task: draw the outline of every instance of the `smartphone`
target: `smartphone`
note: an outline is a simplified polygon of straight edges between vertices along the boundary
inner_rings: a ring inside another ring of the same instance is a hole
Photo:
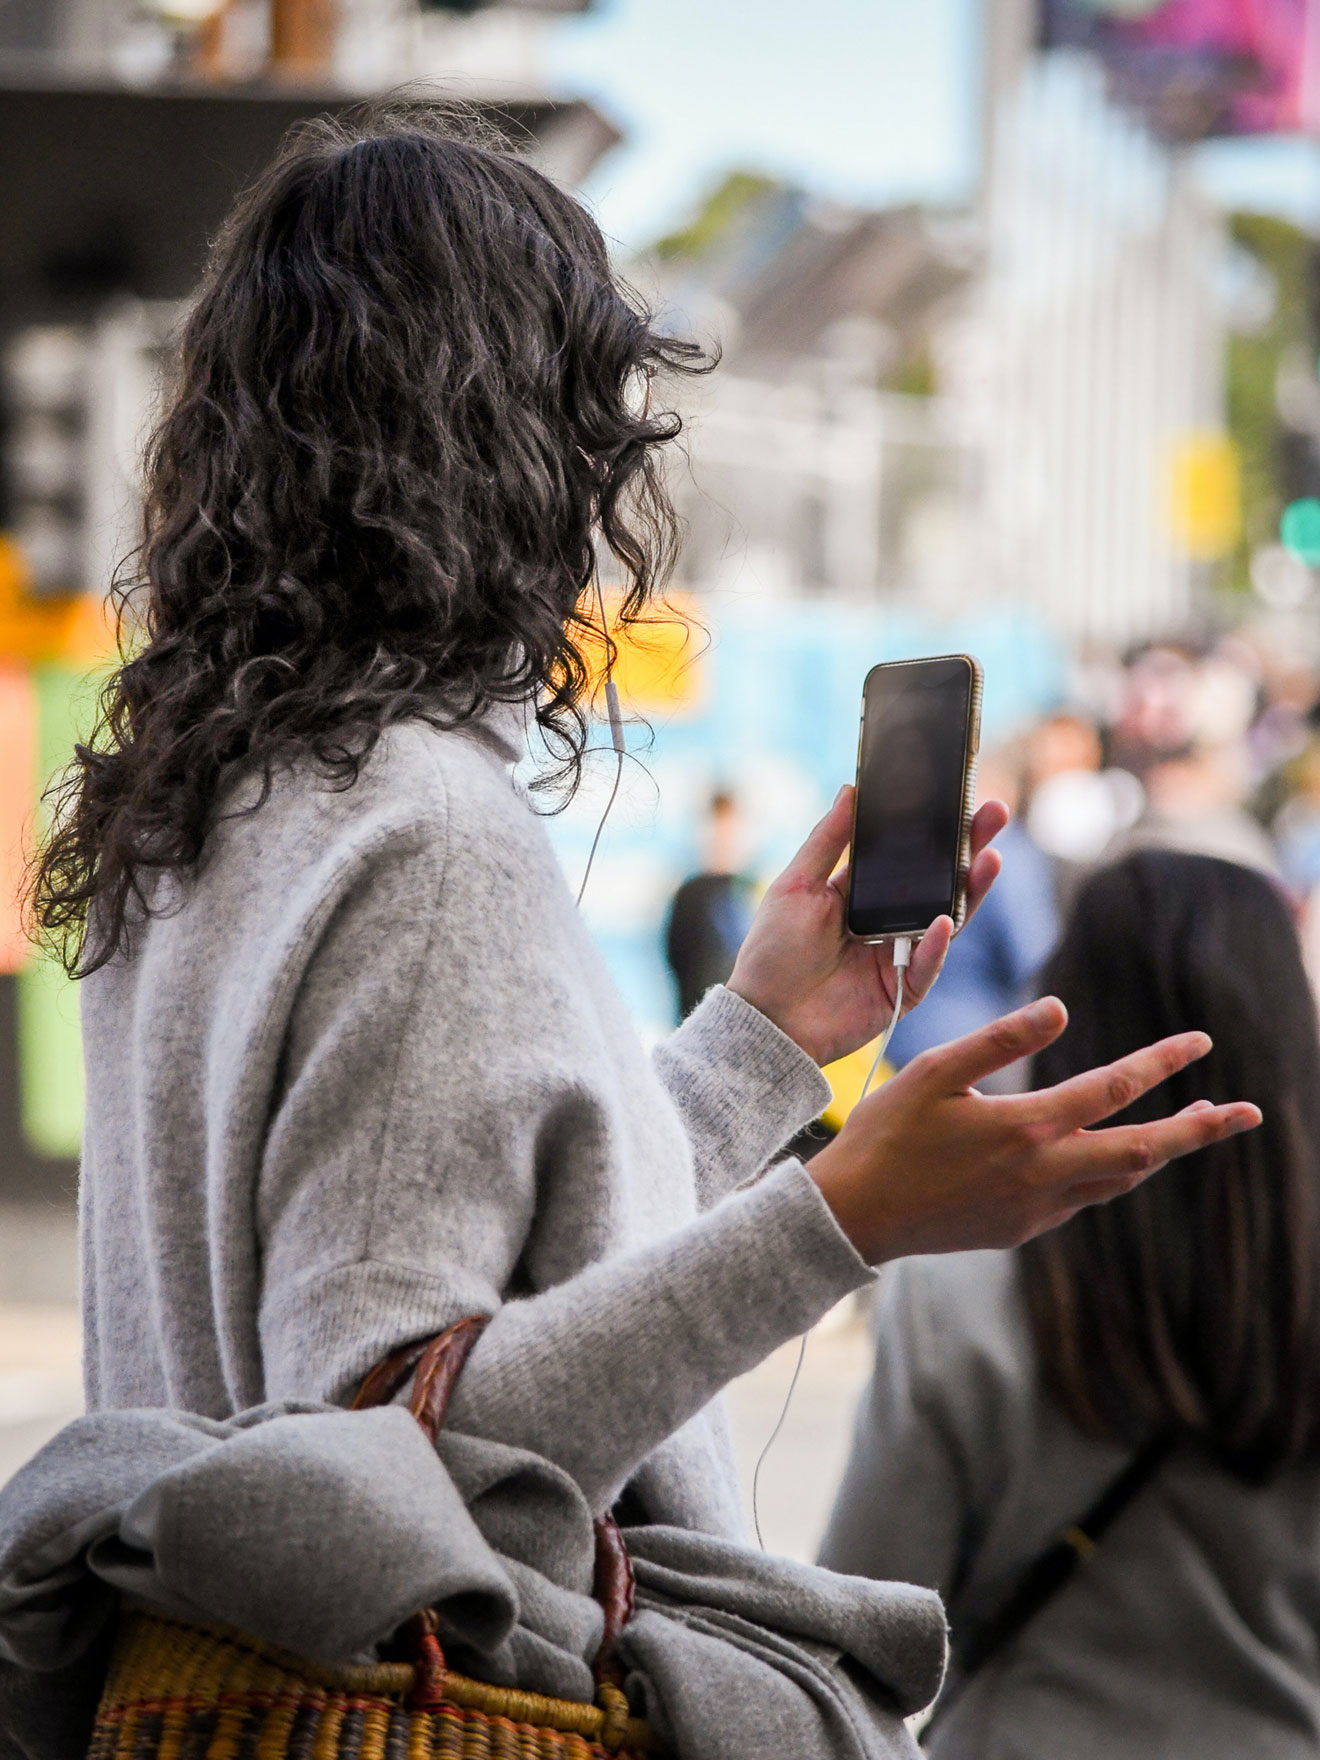
[[[964,921],[983,676],[979,663],[967,654],[878,664],[867,674],[863,694],[847,917],[850,932],[874,942],[903,935],[918,937],[941,915],[950,915],[957,929]]]

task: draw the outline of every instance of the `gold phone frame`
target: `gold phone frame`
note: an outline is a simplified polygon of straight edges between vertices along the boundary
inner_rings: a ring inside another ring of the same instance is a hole
[[[962,765],[962,789],[958,849],[958,866],[955,882],[952,917],[956,934],[967,918],[967,891],[971,858],[970,842],[972,817],[975,809],[976,778],[980,739],[984,673],[979,661],[968,653],[949,653],[940,655],[918,656],[878,663],[869,669],[863,684],[854,795],[852,841],[855,842],[857,806],[860,797],[861,765],[868,685],[874,673],[895,667],[961,661],[969,667],[971,679]],[[904,938],[917,942],[927,930],[899,930],[855,937],[869,944],[878,945]],[[851,920],[853,907],[853,876],[850,872],[847,898],[845,904],[845,924]]]

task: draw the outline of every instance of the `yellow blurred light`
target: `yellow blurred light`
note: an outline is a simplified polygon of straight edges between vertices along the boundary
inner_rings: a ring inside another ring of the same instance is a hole
[[[1195,560],[1210,561],[1226,555],[1237,544],[1242,528],[1240,465],[1238,450],[1228,435],[1220,430],[1208,429],[1188,432],[1175,440],[1170,457],[1168,508],[1170,532],[1182,553]]]
[[[823,1073],[830,1085],[833,1097],[823,1116],[824,1123],[836,1131],[840,1130],[860,1098],[865,1081],[875,1057],[878,1041],[874,1040],[847,1056],[823,1067]],[[882,1063],[873,1086],[879,1086],[894,1073],[890,1065]]]
[[[705,699],[704,634],[694,602],[680,594],[669,596],[638,624],[620,624],[621,594],[605,593],[605,605],[611,634],[616,645],[613,676],[623,706],[642,714],[684,715],[698,712]],[[582,637],[582,646],[591,670],[590,693],[595,698],[604,678],[604,644],[598,634],[599,609],[594,592],[582,602],[583,615],[591,619],[592,631]]]

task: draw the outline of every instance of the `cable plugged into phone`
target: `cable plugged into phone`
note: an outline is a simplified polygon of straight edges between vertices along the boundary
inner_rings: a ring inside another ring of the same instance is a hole
[[[858,1103],[865,1097],[878,1071],[902,1012],[904,998],[905,974],[910,963],[914,937],[900,935],[893,944],[893,964],[895,972],[895,991],[891,1017],[879,1040],[877,1052],[862,1088]],[[809,1333],[801,1337],[794,1371],[777,1421],[756,1462],[752,1486],[752,1510],[755,1535],[762,1551],[766,1551],[759,1519],[759,1481],[762,1467],[786,1420],[802,1369]]]
[[[859,1096],[859,1102],[866,1097],[887,1051],[894,1032],[902,1013],[906,971],[910,963],[913,941],[913,937],[901,936],[895,939],[893,947],[893,964],[895,972],[895,993],[891,1017],[879,1041],[876,1054]]]

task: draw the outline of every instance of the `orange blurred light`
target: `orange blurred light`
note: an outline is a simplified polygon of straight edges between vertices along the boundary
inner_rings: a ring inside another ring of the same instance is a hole
[[[623,596],[616,592],[605,593],[606,612],[616,651],[612,675],[625,709],[641,714],[685,715],[698,712],[705,700],[706,669],[705,656],[706,637],[694,600],[676,593],[647,613],[643,622],[623,625],[618,621]],[[599,634],[599,609],[594,591],[582,601],[582,614],[591,620],[592,629],[580,641],[591,671],[590,694],[594,701],[604,680],[604,645]]]
[[[0,663],[16,661],[30,663],[65,662],[78,666],[93,666],[115,655],[116,636],[108,602],[87,592],[41,600],[30,593],[30,573],[21,548],[11,539],[0,533]]]
[[[15,974],[27,961],[32,949],[23,932],[19,897],[24,876],[25,842],[32,824],[37,782],[37,694],[28,672],[16,664],[0,662],[0,792],[0,973]]]

